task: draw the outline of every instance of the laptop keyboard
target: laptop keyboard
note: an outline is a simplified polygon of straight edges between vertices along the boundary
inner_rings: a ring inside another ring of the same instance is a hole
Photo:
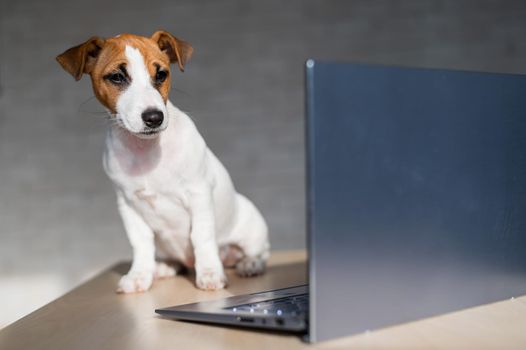
[[[308,294],[300,294],[302,295],[297,295],[263,301],[255,303],[243,304],[225,308],[225,310],[229,310],[233,312],[244,313],[269,315],[286,316],[301,316],[308,313],[309,302]]]

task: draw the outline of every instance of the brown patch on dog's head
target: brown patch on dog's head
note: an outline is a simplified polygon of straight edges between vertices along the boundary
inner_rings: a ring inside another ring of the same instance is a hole
[[[102,104],[113,113],[116,113],[116,105],[118,97],[127,87],[133,78],[129,76],[126,68],[128,64],[125,52],[126,45],[138,49],[142,55],[153,85],[159,92],[166,104],[170,89],[170,63],[177,63],[180,70],[184,72],[184,67],[192,55],[193,49],[188,43],[164,31],[156,31],[151,38],[128,34],[123,34],[116,37],[105,39],[98,37],[93,37],[81,44],[69,49],[57,57],[57,62],[78,81],[84,73],[91,76],[92,84],[95,95]]]

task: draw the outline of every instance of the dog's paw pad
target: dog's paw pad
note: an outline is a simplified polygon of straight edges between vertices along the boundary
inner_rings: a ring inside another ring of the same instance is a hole
[[[223,272],[224,271],[218,270],[207,269],[202,272],[197,274],[196,283],[197,287],[201,289],[208,290],[215,290],[225,288],[227,281],[226,277]]]
[[[239,261],[236,265],[236,272],[239,276],[244,277],[248,277],[260,275],[264,273],[266,268],[266,264],[265,260],[259,257],[245,257]]]
[[[169,263],[162,261],[158,261],[155,268],[154,277],[156,279],[160,279],[173,277],[177,275],[179,268],[176,264]]]
[[[151,286],[153,281],[153,273],[149,272],[131,272],[126,275],[122,276],[118,284],[117,293],[126,293],[124,294],[133,293],[144,292],[148,290]]]

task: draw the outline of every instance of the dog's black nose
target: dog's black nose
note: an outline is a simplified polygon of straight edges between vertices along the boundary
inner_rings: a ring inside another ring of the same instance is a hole
[[[151,128],[155,128],[159,127],[162,123],[164,117],[163,112],[160,111],[155,109],[149,109],[145,111],[144,111],[141,116],[143,121],[144,121],[145,125]]]

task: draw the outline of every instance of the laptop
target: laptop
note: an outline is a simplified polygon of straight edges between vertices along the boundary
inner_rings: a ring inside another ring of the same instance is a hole
[[[155,310],[159,314],[176,319],[301,333],[310,343],[380,328],[526,294],[526,75],[515,75],[324,62],[309,60],[306,64],[307,221],[309,284],[301,286]]]

